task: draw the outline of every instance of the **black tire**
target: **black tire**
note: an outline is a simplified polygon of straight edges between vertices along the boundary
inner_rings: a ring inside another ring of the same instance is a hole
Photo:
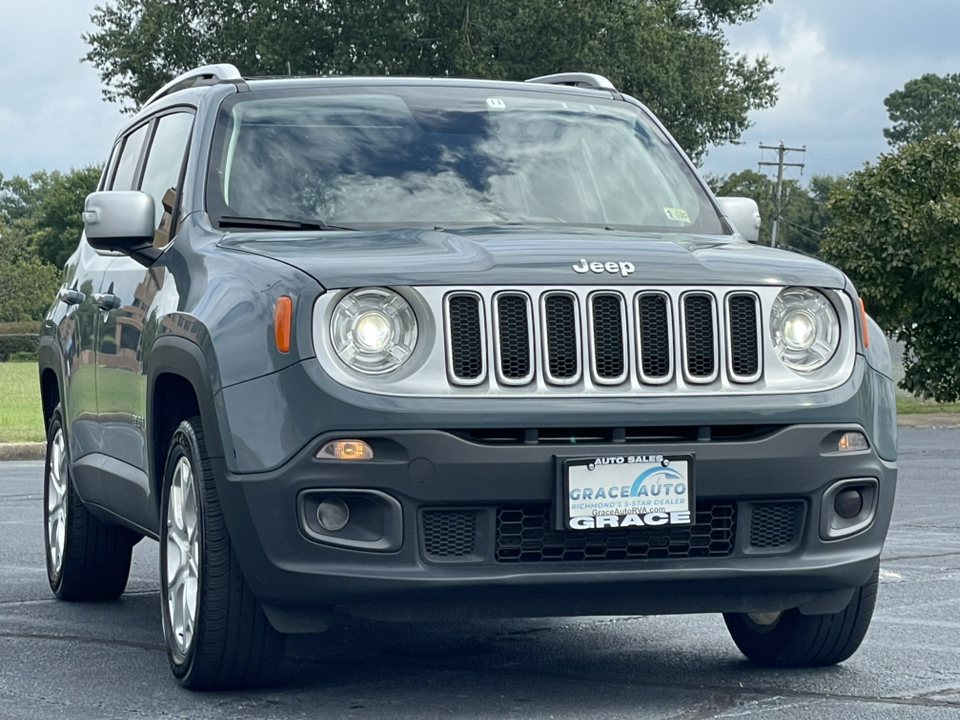
[[[274,680],[283,657],[285,636],[274,630],[244,578],[232,548],[216,490],[199,418],[195,417],[181,423],[173,434],[165,467],[161,509],[160,566],[163,629],[172,672],[182,686],[196,690],[227,689],[268,685]]]
[[[44,478],[45,557],[49,584],[56,597],[68,601],[91,601],[114,600],[123,593],[129,576],[132,550],[140,536],[125,528],[103,522],[91,514],[76,493],[72,479],[66,430],[63,420],[62,408],[59,404],[53,412],[48,429]]]
[[[869,627],[876,601],[879,568],[868,582],[859,588],[846,608],[839,613],[823,615],[803,615],[795,609],[782,612],[778,618],[769,624],[759,624],[745,614],[737,613],[724,614],[724,619],[733,640],[744,655],[753,662],[766,666],[794,667],[826,666],[841,662],[852,656],[860,646]]]

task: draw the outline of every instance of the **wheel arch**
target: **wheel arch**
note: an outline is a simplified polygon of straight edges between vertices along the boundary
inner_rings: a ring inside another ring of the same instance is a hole
[[[64,371],[64,363],[61,348],[52,338],[46,337],[41,339],[38,355],[39,377],[43,420],[45,434],[49,427],[53,412],[58,403],[62,402],[65,395],[63,379]]]
[[[181,337],[162,337],[155,342],[151,351],[147,387],[147,407],[150,422],[148,462],[155,499],[160,502],[163,474],[171,436],[181,421],[199,415],[203,426],[209,457],[223,457],[224,453],[219,421],[214,398],[218,384],[203,351],[196,343]]]

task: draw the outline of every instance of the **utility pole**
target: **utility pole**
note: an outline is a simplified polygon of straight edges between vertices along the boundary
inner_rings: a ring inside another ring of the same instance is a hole
[[[758,162],[759,167],[776,165],[778,168],[775,203],[776,210],[772,228],[771,243],[771,247],[776,247],[778,238],[778,230],[781,213],[782,195],[783,167],[799,167],[803,169],[805,163],[784,163],[786,153],[791,152],[801,152],[805,153],[805,146],[802,148],[791,148],[785,147],[782,140],[778,146],[770,146],[760,145],[760,150],[776,150],[778,153],[778,162]]]

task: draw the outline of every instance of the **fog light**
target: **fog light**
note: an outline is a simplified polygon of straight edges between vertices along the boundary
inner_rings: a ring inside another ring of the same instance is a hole
[[[843,490],[836,495],[834,501],[834,509],[837,515],[841,518],[849,520],[859,515],[863,508],[863,497],[860,490],[855,488]]]
[[[321,459],[354,460],[372,460],[374,456],[372,448],[366,442],[359,440],[339,440],[326,443],[317,453],[316,458]]]
[[[345,502],[336,498],[328,498],[319,503],[317,510],[317,518],[320,525],[326,530],[332,532],[338,531],[345,527],[349,520],[350,516],[349,508]]]
[[[869,449],[869,445],[865,436],[859,432],[847,432],[839,439],[838,448],[838,452],[848,452],[861,451]]]

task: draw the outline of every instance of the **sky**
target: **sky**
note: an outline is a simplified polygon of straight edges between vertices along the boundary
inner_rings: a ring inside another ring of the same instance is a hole
[[[719,176],[757,167],[759,161],[773,162],[777,154],[759,149],[760,144],[807,148],[806,153],[790,153],[786,161],[803,163],[805,168],[788,168],[784,175],[802,180],[819,174],[842,175],[858,169],[888,149],[881,130],[890,124],[882,100],[909,80],[928,72],[941,75],[960,71],[960,0],[774,0],[754,21],[727,31],[732,51],[750,56],[765,55],[779,68],[779,100],[774,108],[750,114],[753,125],[740,139],[740,144],[711,149],[703,164],[703,172]],[[102,100],[100,79],[94,66],[79,61],[88,50],[80,35],[93,29],[88,18],[99,0],[0,0],[0,167],[2,176],[26,175],[39,170],[66,170],[104,161],[125,119],[118,106]]]

